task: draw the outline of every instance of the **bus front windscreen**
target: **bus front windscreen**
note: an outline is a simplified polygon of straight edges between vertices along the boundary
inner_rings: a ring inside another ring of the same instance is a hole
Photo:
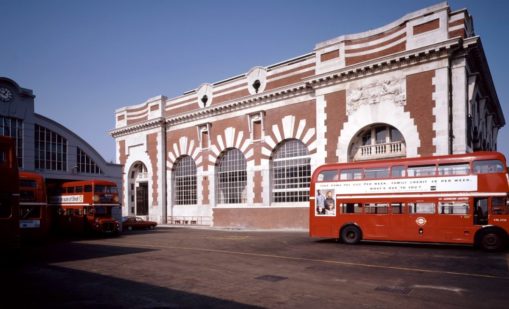
[[[94,192],[96,193],[100,193],[117,194],[118,192],[117,188],[116,186],[100,185],[95,185],[94,188]]]

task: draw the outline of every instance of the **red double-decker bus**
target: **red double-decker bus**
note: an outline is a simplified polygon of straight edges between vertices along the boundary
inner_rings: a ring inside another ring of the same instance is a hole
[[[15,151],[15,143],[13,139],[8,137],[0,136],[0,250],[8,250],[19,247],[20,234],[19,225],[19,193],[18,178],[19,180],[17,161]]]
[[[50,198],[50,205],[58,208],[58,225],[61,230],[79,233],[87,232],[110,233],[117,234],[120,229],[120,225],[118,221],[113,218],[113,208],[120,207],[117,187],[114,182],[99,180],[91,180],[87,181],[78,181],[66,182],[55,188],[57,192],[52,194]]]
[[[22,240],[39,240],[44,238],[48,235],[52,220],[51,214],[48,209],[44,177],[42,175],[35,173],[23,171],[19,173],[20,209],[19,220],[19,224]]]
[[[337,164],[323,165],[316,169],[312,177],[310,190],[310,237],[335,237],[348,244],[357,243],[362,240],[370,240],[475,244],[486,250],[499,250],[507,246],[509,227],[509,207],[508,202],[509,182],[505,156],[496,152],[480,152],[468,154]]]

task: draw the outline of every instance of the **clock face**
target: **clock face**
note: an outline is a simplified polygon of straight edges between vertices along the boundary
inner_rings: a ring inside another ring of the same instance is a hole
[[[0,100],[6,102],[12,100],[13,96],[12,92],[9,89],[5,88],[0,88]]]

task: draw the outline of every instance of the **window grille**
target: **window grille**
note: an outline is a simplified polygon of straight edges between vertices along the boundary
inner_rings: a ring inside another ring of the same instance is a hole
[[[247,177],[246,166],[247,168],[246,160],[243,154],[240,150],[235,148],[225,151],[219,160],[216,171],[217,183],[216,188],[217,204],[231,204],[246,203],[246,191]]]
[[[188,156],[182,156],[175,164],[173,170],[174,201],[176,205],[193,205],[197,204],[197,172],[196,165],[192,157]]]
[[[58,134],[42,126],[35,124],[35,167],[37,169],[67,171],[67,140]]]
[[[309,189],[311,172],[310,161],[310,156],[305,145],[300,140],[286,140],[279,145],[274,152],[272,160],[272,202],[304,202],[309,200]]]

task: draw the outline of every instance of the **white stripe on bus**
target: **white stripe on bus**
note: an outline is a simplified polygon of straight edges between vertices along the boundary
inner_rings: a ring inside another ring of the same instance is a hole
[[[507,196],[507,192],[475,192],[473,193],[459,193],[453,194],[449,193],[439,194],[402,194],[380,195],[336,195],[336,199],[348,199],[371,198],[417,198],[440,197],[476,197],[503,196]]]

